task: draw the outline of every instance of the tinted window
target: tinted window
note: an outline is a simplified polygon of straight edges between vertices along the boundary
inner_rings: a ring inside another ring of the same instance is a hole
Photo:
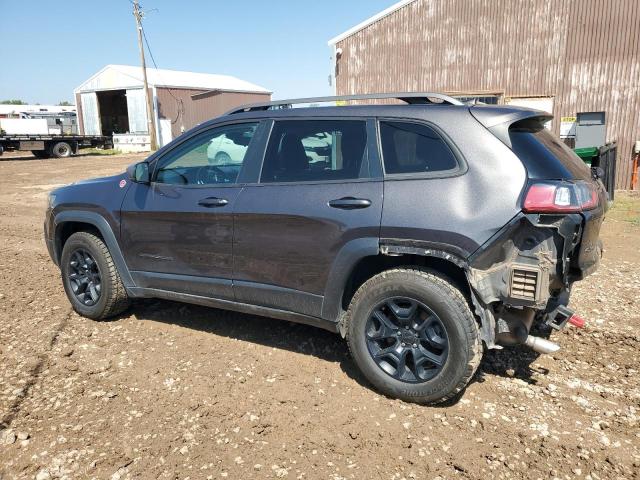
[[[457,168],[458,164],[452,151],[439,135],[431,128],[425,125],[405,122],[380,122],[381,141],[386,174],[427,173],[451,170]]]
[[[180,145],[163,157],[158,168],[155,181],[159,183],[185,185],[231,184],[236,182],[246,154],[248,147],[257,127],[257,123],[247,123],[216,128],[202,133]]]
[[[585,164],[573,151],[538,122],[520,122],[515,124],[510,128],[509,133],[512,149],[525,165],[529,177],[535,179],[580,179],[589,180],[591,176],[590,170]]]
[[[303,121],[280,121],[275,123],[269,141],[261,177],[262,182],[319,181],[324,180],[355,179],[367,175],[366,148],[366,123],[362,121],[305,120]]]

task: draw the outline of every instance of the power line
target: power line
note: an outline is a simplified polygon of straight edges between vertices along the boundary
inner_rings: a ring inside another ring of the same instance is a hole
[[[176,120],[172,123],[177,123],[178,120],[184,112],[184,107],[182,99],[179,99],[172,93],[171,88],[167,88],[168,93],[170,94],[176,103],[177,107],[177,115]],[[160,77],[159,67],[158,67],[149,44],[144,27],[141,25],[142,34],[148,51],[153,64],[156,70],[156,74]]]
[[[150,144],[151,150],[157,150],[157,134],[154,120],[155,114],[148,86],[146,65],[142,40],[143,29],[142,28],[142,17],[144,16],[144,12],[140,9],[139,0],[133,0],[133,12],[136,22],[138,42],[138,46],[140,52],[144,91],[147,107],[147,113],[148,131],[150,135]]]

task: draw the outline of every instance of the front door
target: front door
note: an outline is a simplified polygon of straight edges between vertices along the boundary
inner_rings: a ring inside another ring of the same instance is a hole
[[[241,188],[237,181],[244,163],[250,157],[249,148],[258,123],[252,122],[215,127],[193,135],[180,143],[159,158],[151,167],[153,171],[152,182],[148,185],[134,184],[127,193],[122,208],[121,236],[127,263],[138,286],[233,300],[232,281],[233,210]]]
[[[267,147],[259,184],[246,185],[237,199],[235,207],[234,260],[234,290],[238,301],[320,317],[330,272],[341,251],[351,242],[364,238],[372,239],[376,254],[382,207],[383,183],[377,175],[371,175],[366,120],[281,120],[274,123]]]

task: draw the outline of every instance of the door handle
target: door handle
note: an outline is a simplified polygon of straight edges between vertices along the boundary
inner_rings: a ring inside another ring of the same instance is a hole
[[[371,205],[371,201],[367,199],[356,198],[352,197],[343,197],[345,198],[336,199],[329,201],[328,205],[333,208],[346,209],[344,210],[360,209],[369,207]]]
[[[214,197],[209,197],[207,198],[201,199],[198,203],[198,205],[208,208],[217,207],[222,207],[228,204],[228,201],[225,199]]]

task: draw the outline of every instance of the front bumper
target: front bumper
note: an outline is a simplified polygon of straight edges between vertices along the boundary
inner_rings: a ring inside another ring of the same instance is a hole
[[[53,220],[53,214],[52,209],[48,208],[45,214],[44,227],[43,225],[44,235],[44,239],[49,255],[54,263],[59,266],[59,261],[56,249],[55,242],[55,226]]]

